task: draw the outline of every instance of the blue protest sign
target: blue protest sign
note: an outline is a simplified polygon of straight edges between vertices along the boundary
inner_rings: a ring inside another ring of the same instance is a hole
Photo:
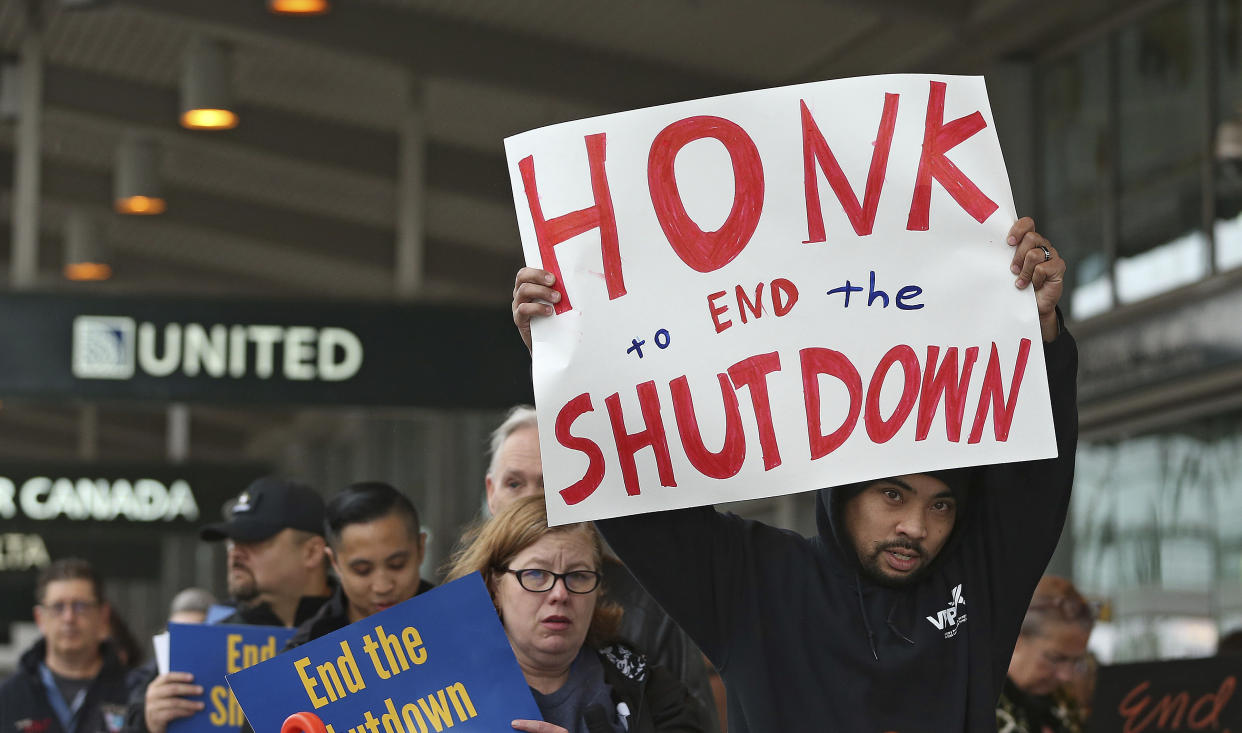
[[[190,717],[176,720],[169,724],[169,733],[234,733],[243,723],[242,711],[225,682],[225,675],[274,657],[283,649],[294,630],[280,627],[184,624],[169,624],[169,662],[171,670],[193,673],[195,683],[204,687],[204,695],[194,698],[205,702],[205,709]]]
[[[256,733],[278,733],[287,715],[309,711],[322,719],[328,733],[418,733],[437,732],[449,727],[465,731],[508,730],[511,719],[542,719],[515,658],[480,575],[473,573],[226,678]]]

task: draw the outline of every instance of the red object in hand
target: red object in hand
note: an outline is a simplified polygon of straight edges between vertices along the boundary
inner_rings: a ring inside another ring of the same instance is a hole
[[[321,719],[313,713],[307,712],[300,712],[289,715],[282,725],[280,733],[326,733],[325,727]]]

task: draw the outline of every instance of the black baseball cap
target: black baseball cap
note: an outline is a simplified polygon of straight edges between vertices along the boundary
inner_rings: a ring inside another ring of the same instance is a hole
[[[244,542],[257,542],[267,539],[288,527],[322,535],[325,514],[323,498],[307,485],[276,477],[263,477],[253,482],[237,497],[227,521],[204,526],[200,531],[200,538],[206,541],[218,541],[226,538]]]

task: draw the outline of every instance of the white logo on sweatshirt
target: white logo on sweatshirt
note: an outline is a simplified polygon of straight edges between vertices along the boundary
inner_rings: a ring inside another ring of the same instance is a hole
[[[944,631],[944,637],[948,639],[956,635],[960,627],[967,619],[964,608],[966,601],[962,593],[962,585],[960,583],[952,589],[952,596],[947,608],[941,610],[934,616],[926,616],[927,620],[938,630]],[[959,605],[963,608],[959,610]]]

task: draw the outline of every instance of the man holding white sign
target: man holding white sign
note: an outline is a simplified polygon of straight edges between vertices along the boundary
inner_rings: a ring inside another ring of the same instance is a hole
[[[544,265],[520,270],[513,296],[514,320],[532,351],[550,522],[595,518],[620,558],[717,665],[729,690],[729,729],[738,731],[995,731],[994,707],[1028,600],[1056,544],[1068,508],[1077,432],[1075,397],[1076,346],[1057,320],[1065,263],[1029,219],[1016,220],[982,81],[904,76],[845,80],[697,101],[555,126],[506,140],[527,261]],[[817,495],[818,538],[809,539],[712,510],[707,504],[840,485]],[[996,276],[1003,260],[1014,278]],[[849,179],[866,181],[860,198]]]

